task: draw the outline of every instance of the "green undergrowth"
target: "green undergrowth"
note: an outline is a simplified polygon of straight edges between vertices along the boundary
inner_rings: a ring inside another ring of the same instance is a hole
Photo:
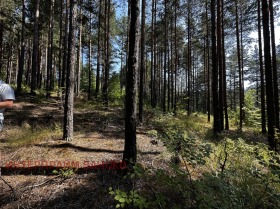
[[[136,165],[133,173],[126,176],[132,182],[133,188],[110,188],[109,194],[115,199],[117,208],[170,208],[174,209],[201,208],[237,209],[245,208],[251,209],[255,208],[270,209],[279,208],[280,202],[280,155],[274,152],[269,150],[267,144],[256,142],[252,142],[251,132],[246,134],[239,134],[243,137],[249,137],[250,139],[238,137],[238,131],[234,139],[229,138],[230,134],[222,134],[216,140],[211,133],[211,124],[208,123],[206,116],[198,114],[187,115],[183,112],[175,116],[172,114],[164,114],[156,111],[151,113],[149,124],[156,128],[147,132],[151,138],[163,141],[167,149],[172,155],[169,164],[169,169],[143,168],[140,164]]]

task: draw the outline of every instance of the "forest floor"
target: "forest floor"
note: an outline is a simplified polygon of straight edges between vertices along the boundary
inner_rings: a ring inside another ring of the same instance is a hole
[[[45,209],[55,208],[64,209],[98,208],[103,209],[116,208],[118,203],[126,201],[125,208],[133,208],[130,195],[132,191],[134,207],[137,203],[139,208],[166,209],[219,208],[227,204],[229,208],[279,208],[280,200],[280,183],[278,175],[280,166],[280,157],[266,149],[266,137],[257,130],[244,127],[243,133],[233,127],[228,131],[224,131],[218,136],[213,137],[212,130],[212,124],[208,123],[205,115],[195,113],[189,116],[183,110],[175,116],[171,113],[164,114],[157,110],[146,110],[145,115],[145,124],[137,126],[137,166],[132,174],[125,176],[122,160],[124,147],[124,108],[120,106],[110,106],[109,110],[94,102],[88,102],[80,98],[75,104],[74,119],[74,139],[70,142],[63,141],[63,109],[59,98],[43,99],[45,98],[18,97],[13,108],[6,110],[4,128],[0,135],[0,208],[7,209],[21,208],[26,209],[40,208]]]
[[[52,99],[42,102],[35,101],[31,98],[18,98],[13,108],[6,111],[4,129],[0,135],[0,159],[1,165],[0,188],[0,208],[6,209],[19,208],[100,208],[115,208],[114,199],[109,194],[109,187],[118,188],[128,187],[130,183],[123,178],[122,171],[122,154],[124,147],[124,110],[120,107],[112,107],[107,110],[101,107],[92,106],[83,107],[82,102],[80,107],[75,108],[74,119],[74,141],[68,142],[62,140],[62,130],[63,112],[59,100]],[[149,126],[139,126],[137,130],[138,162],[145,167],[163,168],[167,167],[167,162],[170,156],[161,142],[153,139],[146,133],[153,128]],[[63,170],[64,166],[69,168]]]

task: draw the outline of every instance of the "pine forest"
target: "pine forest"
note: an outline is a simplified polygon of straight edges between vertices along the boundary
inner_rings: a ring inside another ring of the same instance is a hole
[[[276,209],[280,207],[280,126],[279,119],[280,47],[280,1],[275,0],[68,0],[0,0],[0,80],[12,87],[15,94],[13,105],[7,106],[5,93],[0,83],[0,109],[0,114],[5,116],[0,122],[3,129],[0,133],[0,208],[6,209],[21,208],[96,208],[207,209]]]

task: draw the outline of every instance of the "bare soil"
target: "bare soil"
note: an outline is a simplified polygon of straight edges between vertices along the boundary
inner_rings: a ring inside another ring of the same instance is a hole
[[[113,107],[108,110],[101,107],[75,108],[74,119],[75,136],[73,141],[67,142],[62,140],[62,130],[63,112],[59,100],[53,99],[39,103],[30,98],[19,98],[13,108],[5,111],[5,128],[0,134],[0,154],[1,166],[0,189],[0,208],[6,209],[19,208],[107,208],[115,208],[115,203],[108,191],[109,187],[117,188],[130,187],[130,183],[123,178],[122,165],[122,154],[124,147],[124,110],[119,107]],[[169,157],[162,143],[150,137],[146,132],[152,128],[148,126],[139,126],[137,130],[138,161],[143,167],[156,168],[164,168]],[[53,134],[49,132],[38,140],[32,140],[24,145],[13,141],[22,131],[31,130],[27,133],[45,128],[53,128]],[[61,171],[63,167],[69,168]],[[54,169],[58,173],[54,175]]]

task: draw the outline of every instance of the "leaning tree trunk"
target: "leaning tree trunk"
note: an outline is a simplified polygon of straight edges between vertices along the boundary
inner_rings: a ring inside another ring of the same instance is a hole
[[[129,165],[129,167],[134,165],[136,161],[136,153],[137,155],[136,148],[136,93],[137,83],[138,61],[138,57],[139,23],[139,0],[131,0],[131,18],[130,22],[129,45],[128,68],[126,79],[126,84],[127,82],[126,91],[126,105],[125,128],[125,144],[123,156],[123,160]]]
[[[74,102],[75,74],[75,46],[76,40],[75,33],[76,25],[75,27],[76,21],[76,12],[77,0],[70,0],[70,4],[69,25],[68,46],[69,52],[67,58],[67,66],[66,87],[65,107],[64,112],[64,124],[63,135],[63,139],[67,141],[71,141],[73,138],[73,118]]]

